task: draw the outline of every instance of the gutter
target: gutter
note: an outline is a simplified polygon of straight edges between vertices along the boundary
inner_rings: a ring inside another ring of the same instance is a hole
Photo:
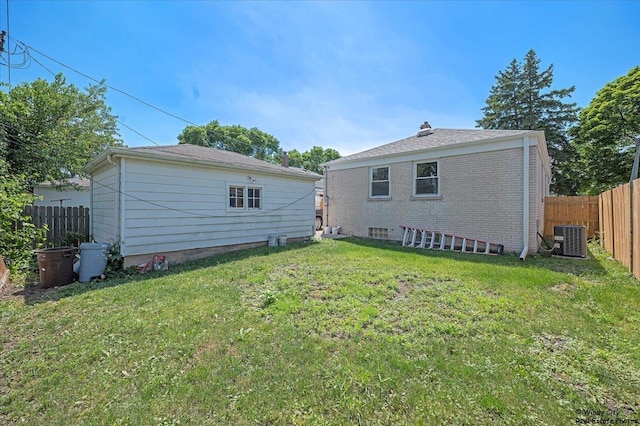
[[[529,237],[528,230],[529,232],[529,137],[523,137],[523,219],[522,229],[523,233],[523,249],[520,255],[520,260],[524,261],[528,253]]]

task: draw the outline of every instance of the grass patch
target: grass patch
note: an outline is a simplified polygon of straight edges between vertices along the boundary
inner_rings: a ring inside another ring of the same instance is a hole
[[[354,239],[320,241],[233,253],[174,268],[170,272],[66,286],[37,299],[5,299],[0,301],[0,423],[7,424],[408,424],[565,424],[583,421],[640,421],[640,284],[596,246],[590,246],[592,259],[576,261],[533,257],[522,263],[515,256],[490,257],[403,248],[395,244]]]

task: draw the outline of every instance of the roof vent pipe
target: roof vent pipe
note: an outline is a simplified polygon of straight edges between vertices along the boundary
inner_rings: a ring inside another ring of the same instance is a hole
[[[417,135],[419,137],[425,136],[430,134],[434,132],[433,131],[430,125],[426,120],[420,127],[418,132]]]

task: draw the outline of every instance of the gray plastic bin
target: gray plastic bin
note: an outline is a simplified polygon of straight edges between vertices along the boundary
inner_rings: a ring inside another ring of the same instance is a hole
[[[80,262],[78,272],[79,278],[79,282],[89,282],[93,277],[100,276],[106,268],[107,264],[107,254],[109,247],[109,243],[84,243],[80,245]]]

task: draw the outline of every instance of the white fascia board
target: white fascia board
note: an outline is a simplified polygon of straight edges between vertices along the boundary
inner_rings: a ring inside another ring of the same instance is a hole
[[[544,142],[544,133],[541,131],[534,131],[515,138],[505,138],[490,140],[485,140],[462,144],[452,145],[413,151],[402,153],[398,153],[348,161],[340,163],[338,159],[336,164],[326,163],[325,167],[330,171],[383,165],[397,163],[414,161],[417,159],[433,159],[470,154],[504,150],[517,148],[522,150],[523,144],[523,139],[528,137],[529,146],[540,145],[540,137]]]
[[[548,176],[551,176],[551,167],[550,158],[548,152],[546,138],[543,131],[542,134],[538,135],[538,140],[537,147],[538,153],[543,163],[543,166]]]

